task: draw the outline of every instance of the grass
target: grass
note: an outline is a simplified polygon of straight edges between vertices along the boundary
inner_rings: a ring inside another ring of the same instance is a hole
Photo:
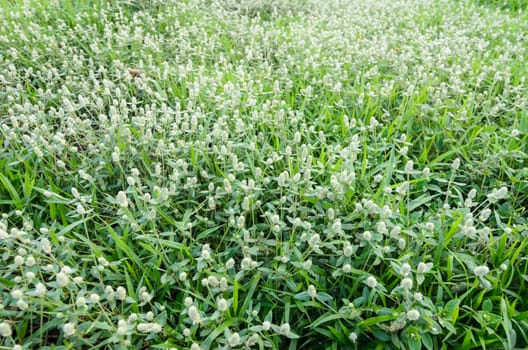
[[[528,197],[528,98],[526,65],[528,18],[525,2],[422,0],[376,1],[211,0],[189,1],[0,1],[0,297],[0,349],[152,348],[157,349],[357,349],[471,349],[522,348],[528,346]]]

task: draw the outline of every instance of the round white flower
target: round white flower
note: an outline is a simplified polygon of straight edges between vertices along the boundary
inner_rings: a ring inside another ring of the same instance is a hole
[[[420,317],[420,313],[419,311],[415,309],[411,309],[406,313],[407,319],[411,321],[415,321],[419,319]]]
[[[432,269],[433,265],[432,263],[427,263],[419,262],[417,266],[417,271],[420,275],[421,274],[427,273]]]
[[[404,263],[400,268],[400,274],[405,277],[406,276],[411,272],[411,268],[410,264],[406,263]]]
[[[291,329],[289,323],[285,323],[280,326],[279,332],[281,335],[288,336],[290,332]]]
[[[126,298],[127,293],[125,288],[121,286],[118,286],[116,290],[116,295],[118,299],[122,301],[123,300]]]
[[[405,290],[409,290],[412,289],[413,285],[413,280],[410,278],[405,278],[401,281],[401,285]]]
[[[357,340],[358,336],[355,332],[351,332],[353,333],[350,333],[349,338],[354,344]]]
[[[309,285],[307,290],[307,294],[312,298],[313,298],[317,295],[317,291],[315,287],[313,285]]]
[[[4,321],[0,323],[0,336],[5,337],[11,337],[12,335],[12,330],[10,324],[5,321]]]
[[[228,343],[230,347],[234,347],[238,345],[240,342],[240,335],[236,332],[232,334],[231,335],[228,339]]]
[[[371,288],[375,288],[378,284],[378,283],[375,277],[371,276],[369,276],[366,280],[366,282],[367,286]]]
[[[63,331],[65,336],[68,337],[69,337],[75,334],[76,330],[75,324],[73,323],[67,323],[63,325]]]
[[[479,266],[475,267],[473,271],[475,275],[482,278],[483,277],[489,273],[489,269],[487,266],[483,265],[484,266]]]
[[[223,312],[227,310],[228,306],[227,300],[223,298],[220,298],[217,303],[218,310],[221,312]]]
[[[189,307],[188,311],[188,315],[191,320],[196,323],[199,323],[201,319],[201,317],[197,308],[193,305]]]
[[[59,272],[56,276],[56,278],[57,284],[61,287],[66,287],[70,282],[69,278],[67,274],[63,272]]]

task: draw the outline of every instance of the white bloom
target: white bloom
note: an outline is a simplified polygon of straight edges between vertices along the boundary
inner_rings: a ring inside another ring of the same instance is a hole
[[[138,332],[145,333],[157,333],[161,332],[162,328],[159,324],[155,323],[139,323],[137,326],[137,328]]]
[[[268,331],[270,329],[271,325],[272,324],[268,321],[264,321],[262,324],[262,328],[264,331]]]
[[[342,270],[343,268],[343,272],[345,273],[348,273],[352,271],[352,269],[351,265],[347,263],[348,264],[344,264]]]
[[[231,335],[228,339],[228,343],[230,347],[234,347],[238,345],[240,342],[240,335],[236,332],[232,334]]]
[[[193,305],[189,307],[188,311],[188,315],[191,320],[196,323],[198,323],[201,321],[201,317],[197,308]]]
[[[20,289],[16,289],[10,292],[11,296],[15,299],[19,299],[23,297],[23,293]]]
[[[217,287],[219,284],[219,280],[214,276],[209,276],[207,279],[209,285],[211,285],[213,287]]]
[[[125,288],[121,286],[118,286],[116,290],[116,295],[118,299],[122,301],[125,300],[127,293]]]
[[[420,313],[419,311],[415,309],[412,309],[408,311],[406,315],[408,320],[413,321],[415,321],[419,319],[420,317]]]
[[[27,309],[29,305],[28,304],[24,299],[19,299],[16,304],[19,309],[21,310],[25,310]]]
[[[367,286],[371,288],[375,288],[378,284],[378,283],[375,277],[371,276],[369,276],[366,280],[366,282]]]
[[[251,347],[256,344],[258,343],[258,341],[260,338],[258,334],[255,333],[251,335],[246,342],[246,346]]]
[[[185,272],[180,272],[179,276],[179,280],[181,281],[185,281],[187,278],[187,273]]]
[[[118,321],[117,334],[119,335],[123,335],[127,332],[128,328],[127,322],[125,320],[121,319]]]
[[[138,319],[138,315],[135,313],[133,313],[129,315],[127,322],[130,324],[131,324],[137,321]]]
[[[223,298],[220,298],[217,303],[218,310],[221,312],[225,312],[227,310],[228,306],[227,300]]]
[[[413,280],[410,278],[404,278],[401,282],[401,286],[406,290],[410,290],[413,286]]]
[[[47,291],[45,285],[39,282],[39,283],[36,284],[35,288],[35,292],[37,296],[41,297],[45,295]]]
[[[352,341],[354,344],[357,340],[358,336],[355,332],[351,332],[353,333],[350,333],[349,337],[350,341]]]
[[[89,297],[91,302],[96,303],[98,303],[100,300],[100,296],[98,294],[94,293],[91,293]]]
[[[134,177],[130,176],[126,178],[128,185],[133,186],[136,184],[136,181]]]
[[[61,287],[65,287],[70,283],[70,279],[67,274],[66,274],[63,272],[59,272],[56,277],[57,280],[57,284]]]
[[[429,178],[429,177],[431,173],[430,168],[427,167],[423,169],[422,172],[423,176],[427,178]]]
[[[252,260],[250,257],[244,257],[241,262],[241,268],[244,270],[250,269],[251,268],[251,264]]]
[[[433,265],[433,263],[429,263],[420,262],[417,266],[417,273],[422,274],[427,273],[432,269]]]
[[[142,291],[139,296],[139,299],[144,302],[150,302],[153,296],[146,291]]]
[[[400,274],[405,277],[406,276],[411,272],[411,268],[410,264],[406,263],[404,263],[400,268]]]
[[[235,260],[232,258],[230,258],[226,263],[226,269],[229,269],[233,268],[235,264]]]
[[[186,307],[190,307],[193,303],[193,299],[190,297],[186,297],[184,300],[184,304]]]
[[[76,301],[76,306],[79,307],[83,307],[86,305],[86,301],[87,302],[85,297],[81,296],[79,296]]]
[[[475,267],[473,271],[475,275],[476,275],[479,277],[483,277],[489,273],[489,269],[487,266],[483,265],[484,266],[479,266]]]
[[[63,325],[63,331],[65,336],[68,337],[69,337],[75,334],[76,330],[75,324],[73,323],[67,323]]]
[[[31,267],[35,265],[36,261],[34,257],[30,255],[30,256],[27,257],[25,262],[26,266]]]
[[[413,162],[414,161],[410,160],[406,163],[405,168],[405,173],[410,174],[413,170]]]
[[[285,323],[281,325],[279,329],[279,333],[282,335],[287,336],[289,335],[291,329],[289,323]]]
[[[116,197],[116,200],[120,206],[124,208],[128,207],[128,200],[126,195],[124,191],[119,191]]]
[[[317,291],[315,287],[313,285],[309,285],[307,290],[307,294],[312,298],[313,298],[317,295]]]
[[[12,330],[10,324],[5,321],[4,321],[0,323],[0,336],[5,337],[11,337],[12,335]]]
[[[451,168],[454,170],[458,170],[460,165],[460,158],[456,158],[451,165]]]
[[[348,243],[345,243],[343,250],[343,254],[345,257],[349,257],[351,256],[353,252],[353,248],[351,244],[347,242]]]

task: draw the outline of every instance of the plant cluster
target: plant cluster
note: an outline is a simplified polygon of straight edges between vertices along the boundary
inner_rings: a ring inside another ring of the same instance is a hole
[[[487,7],[471,1],[430,0],[273,0],[65,1],[0,2],[0,330],[0,349],[152,348],[205,350],[212,349],[394,348],[403,349],[528,347],[528,84],[527,12]]]

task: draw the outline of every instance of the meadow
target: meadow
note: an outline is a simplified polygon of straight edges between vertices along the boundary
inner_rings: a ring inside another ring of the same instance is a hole
[[[0,349],[428,349],[515,349],[528,347],[528,4],[525,0],[75,0],[0,0]]]

